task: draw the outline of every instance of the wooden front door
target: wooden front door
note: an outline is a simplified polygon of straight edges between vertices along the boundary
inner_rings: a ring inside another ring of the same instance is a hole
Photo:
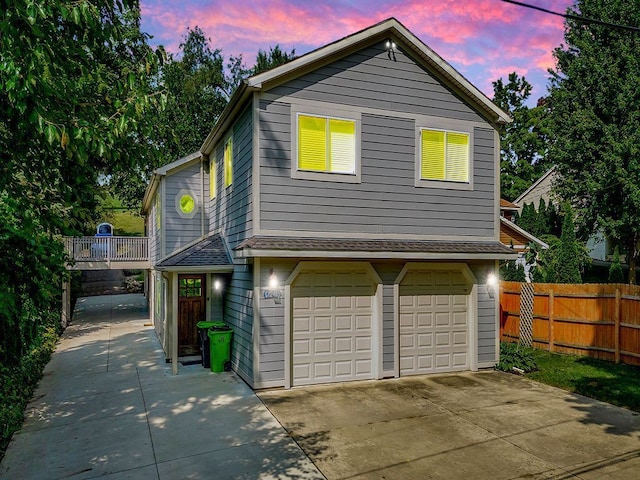
[[[199,349],[197,329],[196,324],[200,321],[204,321],[206,316],[205,290],[205,275],[179,275],[178,280],[179,287],[178,296],[178,356],[196,355],[200,353]]]

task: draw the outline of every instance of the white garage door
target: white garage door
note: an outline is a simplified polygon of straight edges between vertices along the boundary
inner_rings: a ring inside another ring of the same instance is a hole
[[[400,286],[399,344],[400,362],[400,375],[406,375],[469,370],[468,303],[469,288],[463,275],[458,271],[416,271],[407,273]]]
[[[373,344],[373,310],[375,287],[366,272],[345,272],[316,271],[300,273],[292,286],[292,385],[303,385],[373,378],[373,364],[372,360]]]

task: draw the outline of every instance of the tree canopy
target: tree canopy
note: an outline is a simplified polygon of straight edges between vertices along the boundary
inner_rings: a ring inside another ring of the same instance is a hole
[[[81,231],[85,222],[90,219],[104,178],[116,172],[128,170],[144,159],[150,133],[147,114],[161,104],[163,95],[153,91],[151,82],[163,53],[148,47],[147,36],[140,32],[138,2],[133,0],[17,0],[3,3],[0,16],[0,150],[2,157],[0,170],[0,270],[13,274],[0,276],[0,362],[10,364],[16,361],[42,323],[38,312],[56,311],[64,268],[60,235]]]
[[[600,230],[607,236],[619,242],[627,252],[629,266],[629,283],[635,283],[635,269],[638,258],[640,235],[640,84],[640,34],[593,23],[586,23],[570,18],[565,21],[565,44],[553,51],[558,66],[551,73],[548,126],[551,137],[549,157],[557,165],[559,176],[557,188],[562,198],[572,201],[578,228],[583,237],[592,232]],[[611,23],[640,27],[640,3],[617,0],[576,0],[572,9],[574,14]]]
[[[500,133],[501,147],[501,196],[512,201],[523,192],[538,178],[547,170],[545,139],[542,120],[545,111],[543,100],[534,108],[528,107],[526,103],[531,94],[532,87],[526,79],[514,72],[509,74],[507,83],[500,79],[493,82],[494,94],[493,101],[512,116],[513,122],[502,126]]]

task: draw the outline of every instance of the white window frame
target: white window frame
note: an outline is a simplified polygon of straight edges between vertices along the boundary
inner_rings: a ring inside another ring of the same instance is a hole
[[[292,105],[291,112],[291,178],[298,179],[326,181],[331,182],[354,183],[361,183],[361,114],[358,112],[347,111],[311,106],[296,106]],[[324,172],[318,172],[302,170],[298,170],[298,117],[302,115],[355,122],[355,154],[354,173]]]
[[[463,190],[473,190],[474,168],[474,144],[473,125],[466,125],[465,123],[444,119],[430,118],[430,119],[416,122],[415,145],[415,186],[422,188],[433,188]],[[421,167],[422,157],[422,130],[440,131],[447,133],[457,133],[469,136],[469,163],[468,167],[469,177],[467,182],[454,181],[450,180],[438,180],[424,179],[421,177],[422,171]]]

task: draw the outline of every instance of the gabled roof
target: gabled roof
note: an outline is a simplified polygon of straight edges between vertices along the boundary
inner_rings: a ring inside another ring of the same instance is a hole
[[[267,90],[309,72],[378,41],[390,39],[414,55],[418,61],[443,83],[477,109],[490,123],[497,124],[511,122],[511,117],[496,105],[492,101],[396,19],[390,18],[379,23],[310,52],[285,64],[248,78],[236,91],[216,124],[201,147],[203,153],[208,154],[230,125],[230,121],[254,91]]]
[[[362,239],[316,238],[253,236],[234,248],[241,257],[300,257],[347,258],[369,258],[392,259],[397,258],[430,259],[511,259],[517,256],[513,250],[498,242],[470,242],[406,240],[376,240]]]
[[[556,166],[554,165],[526,190],[517,198],[513,201],[519,205],[525,197],[526,198],[528,194],[544,181],[551,175],[556,171]]]
[[[503,217],[500,217],[501,225],[501,230],[506,229],[506,234],[509,235],[508,231],[510,230],[520,235],[529,241],[534,243],[544,249],[548,249],[550,246],[530,233],[519,227],[519,226]]]
[[[141,212],[144,216],[149,210],[151,201],[159,183],[160,177],[165,176],[196,161],[199,161],[202,157],[202,152],[197,151],[159,168],[154,171],[146,190],[143,199]]]
[[[197,271],[200,269],[208,271],[233,271],[233,262],[227,250],[222,237],[218,234],[214,234],[205,238],[199,242],[165,259],[155,266],[159,270],[164,270]]]
[[[501,210],[505,210],[514,211],[519,209],[520,207],[514,203],[511,202],[502,198],[500,200],[500,208]]]

